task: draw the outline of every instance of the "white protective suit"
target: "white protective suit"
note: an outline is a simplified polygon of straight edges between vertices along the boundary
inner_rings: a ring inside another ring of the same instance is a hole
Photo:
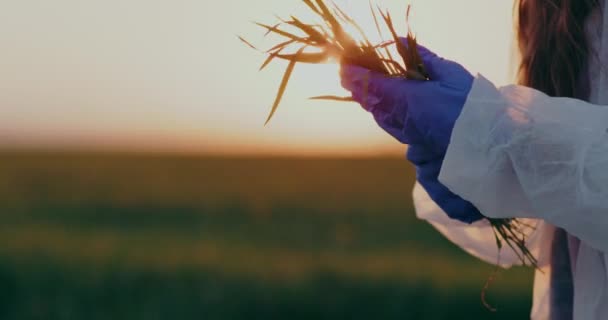
[[[513,85],[497,89],[491,82],[481,76],[477,77],[462,113],[456,124],[439,179],[445,185],[457,194],[473,203],[485,216],[496,218],[526,218],[538,227],[528,237],[528,246],[539,261],[542,272],[537,271],[534,287],[534,303],[531,318],[541,320],[550,319],[601,320],[608,319],[608,105],[608,8],[603,4],[587,23],[588,33],[596,54],[592,55],[589,70],[591,85],[590,103],[575,99],[551,98],[540,92],[526,87]],[[492,264],[497,262],[498,253],[493,232],[486,221],[468,225],[449,219],[418,183],[414,189],[414,202],[418,217],[429,222],[445,236],[471,254]],[[501,251],[500,262],[504,267],[520,264],[519,259],[507,248]]]

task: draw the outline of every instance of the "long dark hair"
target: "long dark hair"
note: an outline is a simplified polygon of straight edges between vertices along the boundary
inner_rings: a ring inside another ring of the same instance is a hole
[[[518,21],[518,39],[521,61],[519,72],[519,78],[520,84],[537,89],[551,96],[562,97],[580,97],[587,94],[586,89],[581,87],[581,82],[586,74],[586,69],[592,52],[585,28],[586,22],[595,8],[599,5],[598,0],[520,0],[517,5]]]

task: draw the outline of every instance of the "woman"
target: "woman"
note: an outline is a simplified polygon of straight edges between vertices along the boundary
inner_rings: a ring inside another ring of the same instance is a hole
[[[408,159],[416,166],[417,176],[414,198],[418,216],[428,221],[446,236],[472,254],[491,263],[496,263],[499,254],[491,228],[482,217],[530,219],[538,227],[528,236],[528,246],[538,259],[541,270],[536,273],[532,319],[608,319],[608,106],[608,52],[608,8],[599,0],[522,0],[519,4],[520,85],[498,88],[481,76],[474,77],[457,63],[439,57],[427,49],[421,47],[421,54],[432,80],[425,82],[388,78],[357,67],[344,66],[342,70],[343,85],[364,108],[371,112],[379,125],[398,140],[408,145]],[[517,256],[506,249],[500,252],[500,264],[506,267],[519,263]]]

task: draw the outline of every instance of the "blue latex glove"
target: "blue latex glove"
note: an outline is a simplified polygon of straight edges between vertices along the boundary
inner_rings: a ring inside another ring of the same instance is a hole
[[[417,81],[388,77],[359,67],[342,66],[342,86],[351,91],[354,99],[373,115],[378,125],[402,143],[409,144],[408,158],[416,167],[417,179],[437,204],[452,218],[467,223],[472,223],[483,218],[480,212],[470,203],[453,193],[439,182],[438,178],[454,125],[463,107],[473,82],[473,76],[459,64],[439,57],[426,48],[419,46],[420,53],[432,81]]]
[[[342,84],[344,88],[352,92],[353,98],[367,110],[373,114],[379,126],[401,142],[407,144],[425,143],[429,149],[438,154],[445,154],[455,122],[460,114],[472,85],[474,79],[472,75],[459,64],[439,57],[426,48],[419,46],[420,54],[432,81],[416,81],[398,78],[387,77],[360,67],[350,66],[342,66]]]
[[[453,193],[446,187],[437,180],[441,169],[444,157],[433,153],[423,144],[409,145],[407,153],[407,159],[415,165],[417,179],[437,205],[452,219],[471,224],[484,218],[484,217],[474,205]]]

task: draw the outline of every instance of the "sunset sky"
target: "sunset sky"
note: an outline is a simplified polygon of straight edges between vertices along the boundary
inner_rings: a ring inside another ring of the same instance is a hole
[[[308,101],[307,97],[322,94],[344,94],[339,85],[336,65],[298,67],[283,103],[270,125],[263,126],[285,65],[277,64],[260,73],[256,70],[265,57],[244,46],[235,36],[240,34],[265,48],[273,43],[261,38],[262,31],[251,24],[252,20],[274,23],[274,15],[306,15],[306,7],[298,0],[115,0],[93,1],[71,0],[7,0],[0,3],[0,145],[174,150],[217,153],[328,154],[367,155],[402,152],[403,147],[378,129],[370,116],[356,105]],[[480,72],[498,84],[509,83],[512,46],[512,2],[505,0],[416,0],[414,4],[413,25],[421,42],[446,57],[460,62],[473,72]],[[373,33],[374,29],[366,0],[342,0],[337,2],[362,22],[363,27]],[[397,18],[401,16],[407,2],[385,0],[378,3],[392,11]]]

